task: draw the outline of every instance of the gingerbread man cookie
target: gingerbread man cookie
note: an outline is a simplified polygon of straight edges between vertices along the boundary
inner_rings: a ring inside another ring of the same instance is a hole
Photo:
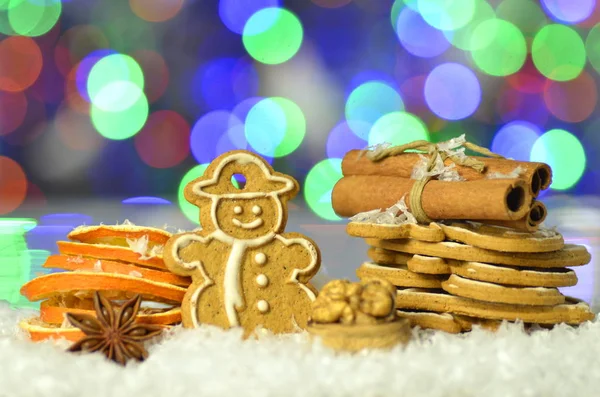
[[[191,329],[202,324],[209,324],[227,328],[241,326],[247,335],[260,326],[276,333],[291,332],[307,324],[316,290],[307,283],[320,267],[320,254],[315,242],[298,233],[283,233],[287,222],[287,202],[298,193],[299,185],[294,178],[274,171],[264,159],[248,151],[238,150],[225,153],[214,160],[208,167],[203,176],[189,183],[185,189],[185,199],[199,207],[202,230],[174,235],[166,244],[163,255],[166,266],[177,275],[191,276],[193,281],[184,298],[182,305],[183,325]],[[246,182],[241,189],[232,184],[233,175],[244,175]]]

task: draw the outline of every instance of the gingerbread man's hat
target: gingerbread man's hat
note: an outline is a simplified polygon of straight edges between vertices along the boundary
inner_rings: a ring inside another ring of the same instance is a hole
[[[193,204],[207,199],[228,198],[255,198],[269,196],[286,196],[289,200],[296,195],[299,189],[298,182],[290,176],[277,172],[261,157],[253,153],[243,150],[235,150],[223,154],[212,161],[206,170],[203,176],[194,180],[187,185],[184,193],[187,200]],[[240,190],[232,181],[233,175],[243,175],[246,180],[245,186]]]

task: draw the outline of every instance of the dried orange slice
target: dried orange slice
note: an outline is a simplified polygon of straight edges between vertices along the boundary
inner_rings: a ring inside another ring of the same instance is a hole
[[[190,278],[178,276],[172,273],[164,271],[154,270],[137,266],[113,261],[75,256],[61,255],[53,255],[48,257],[43,266],[45,268],[55,268],[73,271],[87,271],[122,274],[142,278],[148,280],[172,284],[184,287],[188,287],[191,282]]]
[[[24,320],[19,323],[20,328],[28,333],[30,339],[35,342],[51,339],[65,339],[74,342],[85,336],[83,332],[79,329],[74,327],[61,327],[57,325],[46,324],[36,318],[31,318],[33,319]]]
[[[62,324],[64,321],[66,313],[88,314],[94,316],[96,315],[94,309],[72,308],[57,306],[57,302],[52,300],[46,300],[41,302],[40,309],[40,320],[48,324]],[[177,306],[176,308],[168,309],[158,312],[145,313],[143,307],[140,311],[135,321],[144,324],[150,324],[163,325],[181,323],[181,309]]]
[[[167,270],[161,255],[153,256],[147,256],[131,249],[122,246],[99,244],[92,244],[63,241],[58,241],[57,244],[60,253],[64,255],[70,255],[126,262],[156,269]]]
[[[126,240],[136,240],[145,239],[150,246],[157,245],[165,245],[171,234],[165,230],[151,227],[139,226],[127,224],[121,225],[108,225],[86,226],[80,226],[76,228],[67,235],[69,239],[84,243],[126,246],[131,245]]]
[[[21,294],[31,301],[36,301],[46,299],[54,295],[71,293],[78,291],[124,291],[135,294],[139,294],[151,300],[156,297],[161,298],[168,302],[172,302],[180,304],[187,289],[169,284],[126,275],[91,272],[82,271],[80,272],[68,272],[51,274],[35,278],[22,286]]]

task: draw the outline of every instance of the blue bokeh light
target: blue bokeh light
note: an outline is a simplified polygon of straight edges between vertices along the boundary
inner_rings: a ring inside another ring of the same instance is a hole
[[[127,205],[169,205],[173,204],[170,201],[163,198],[150,196],[140,196],[136,197],[132,197],[124,200],[123,199],[122,204]]]
[[[447,32],[445,33],[436,29],[427,23],[418,12],[414,11],[406,6],[400,13],[396,25],[396,34],[402,45],[407,51],[416,56],[425,58],[429,58],[441,55],[452,45],[446,36],[451,35]]]
[[[198,104],[212,110],[225,109],[230,110],[239,102],[258,93],[259,85],[259,78],[258,73],[251,62],[248,58],[238,58],[224,57],[211,60],[198,70],[194,77],[191,87],[193,95],[194,101]]]
[[[223,135],[227,134],[230,129],[243,123],[238,118],[229,111],[221,110],[217,110],[205,114],[196,122],[192,129],[190,136],[190,148],[193,156],[199,164],[208,163],[223,152],[229,150],[240,149],[232,143],[229,145],[222,143],[217,150],[217,146]]]
[[[78,92],[82,98],[91,103],[91,99],[89,96],[87,86],[88,78],[91,71],[95,64],[103,58],[110,55],[117,54],[117,52],[111,49],[100,49],[91,52],[84,57],[79,63],[75,73],[76,85]]]
[[[281,1],[279,0],[219,0],[219,15],[222,21],[228,29],[235,33],[242,34],[245,26],[251,16],[262,9],[272,7],[280,7]]]
[[[252,148],[262,155],[273,157],[278,146],[283,142],[288,128],[287,123],[287,118],[284,109],[275,101],[267,98],[260,101],[253,106],[247,114],[245,125],[245,137]]]
[[[588,18],[592,13],[596,4],[596,0],[542,0],[541,3],[547,14],[554,19],[564,23],[574,24],[575,23],[581,22]]]
[[[352,130],[347,122],[341,121],[332,129],[328,136],[326,146],[326,153],[328,158],[343,158],[348,151],[355,149],[365,149],[368,145],[367,141],[358,137]]]
[[[542,131],[535,125],[526,121],[517,120],[502,126],[494,136],[491,146],[491,151],[505,157],[521,161],[529,161],[531,150],[537,139],[542,135]]]
[[[435,114],[444,119],[451,120],[458,120],[463,119],[473,114],[478,107],[481,101],[481,86],[474,72],[467,67],[457,63],[446,63],[438,66],[430,72],[426,80],[424,90],[425,99],[429,107]]]

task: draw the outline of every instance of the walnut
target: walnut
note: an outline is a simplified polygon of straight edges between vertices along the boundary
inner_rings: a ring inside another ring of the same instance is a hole
[[[386,280],[380,279],[366,279],[355,284],[347,280],[334,280],[325,285],[321,292],[313,303],[312,320],[317,323],[366,324],[376,324],[395,320],[395,302],[396,290],[394,286]]]

